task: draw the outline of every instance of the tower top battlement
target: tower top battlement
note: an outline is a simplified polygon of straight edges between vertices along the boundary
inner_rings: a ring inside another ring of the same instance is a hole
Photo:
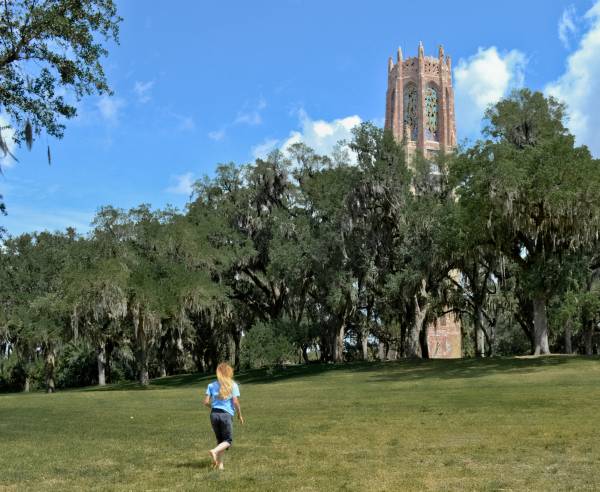
[[[402,50],[398,47],[395,64],[391,56],[388,60],[388,87],[386,101],[386,113],[385,128],[391,130],[397,140],[405,142],[409,151],[420,150],[425,154],[451,151],[456,145],[454,114],[454,97],[452,82],[451,58],[445,55],[443,46],[438,47],[438,57],[425,56],[423,44],[419,43],[417,56],[404,59]]]
[[[441,67],[444,72],[451,72],[451,57],[444,55],[444,49],[442,45],[439,46],[438,51],[438,57],[424,55],[423,46],[421,42],[418,49],[418,55],[413,57],[403,58],[403,53],[401,47],[398,48],[396,58],[396,62],[394,63],[393,58],[389,56],[388,65],[388,71],[398,70],[401,65],[403,70],[418,69],[419,58],[423,58],[426,65]]]

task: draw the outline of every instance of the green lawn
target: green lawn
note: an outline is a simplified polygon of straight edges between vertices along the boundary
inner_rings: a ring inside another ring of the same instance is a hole
[[[271,376],[256,372],[239,375],[246,424],[242,429],[236,421],[234,447],[226,454],[226,471],[211,471],[206,450],[214,445],[207,412],[200,403],[208,378],[197,376],[179,376],[153,381],[148,390],[129,385],[46,394],[0,395],[0,490],[256,490],[260,491],[369,490],[600,490],[600,362],[599,358],[551,357],[535,359],[511,359],[404,362],[318,366],[289,368]]]

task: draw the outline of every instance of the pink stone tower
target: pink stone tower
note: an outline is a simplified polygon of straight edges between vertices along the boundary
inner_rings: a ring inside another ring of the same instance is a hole
[[[444,57],[443,46],[439,47],[438,58],[425,56],[422,43],[419,43],[418,56],[404,60],[399,47],[396,64],[390,56],[388,63],[388,85],[386,97],[386,105],[385,128],[391,130],[397,140],[405,142],[409,155],[418,149],[427,157],[440,152],[444,153],[453,150],[456,145],[456,137],[454,107],[454,94],[452,84],[451,61],[449,56]]]
[[[403,142],[406,147],[409,162],[417,150],[422,152],[426,158],[432,158],[439,153],[452,152],[456,146],[456,135],[454,105],[454,95],[452,83],[451,61],[449,56],[445,57],[443,47],[439,47],[438,58],[426,56],[421,42],[418,49],[418,56],[404,60],[399,47],[396,64],[390,56],[388,63],[388,85],[386,99],[385,129],[391,130],[397,141]],[[460,323],[453,314],[446,314],[427,327],[427,339],[430,358],[460,358],[462,354],[462,335]],[[459,273],[453,272],[457,277]]]

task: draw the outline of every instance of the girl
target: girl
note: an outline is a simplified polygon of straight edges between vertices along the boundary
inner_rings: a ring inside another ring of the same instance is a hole
[[[217,446],[209,451],[212,461],[213,467],[223,471],[223,452],[232,445],[233,431],[232,419],[237,409],[239,422],[244,425],[244,423],[238,398],[240,395],[238,386],[233,380],[233,368],[224,362],[218,365],[216,372],[217,380],[208,385],[204,401],[204,405],[211,408],[210,418],[212,427],[217,440]]]

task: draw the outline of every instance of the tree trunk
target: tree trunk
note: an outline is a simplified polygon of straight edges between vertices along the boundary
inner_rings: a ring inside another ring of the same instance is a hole
[[[480,307],[477,307],[475,314],[475,327],[476,349],[476,357],[485,357],[485,333],[483,327],[483,314]]]
[[[55,392],[55,358],[55,354],[53,349],[46,349],[45,365],[47,393],[51,393]]]
[[[160,377],[166,377],[167,375],[167,371],[166,366],[164,362],[161,362],[159,367],[159,371]]]
[[[302,356],[304,363],[308,364],[309,363],[308,352],[308,346],[305,344],[303,344],[302,347]]]
[[[234,345],[234,365],[235,371],[239,371],[241,363],[240,355],[241,345],[241,335],[240,331],[236,329],[233,333]]]
[[[98,386],[106,386],[106,346],[104,342],[101,342],[97,348],[96,353],[97,351],[97,357],[98,379]]]
[[[114,349],[114,345],[113,340],[109,338],[106,343],[105,348],[106,346],[106,365],[105,369],[106,373],[106,383],[112,383],[111,367],[111,363],[112,355]]]
[[[136,337],[137,347],[136,351],[139,374],[139,381],[143,386],[148,385],[149,381],[148,360],[148,343],[145,322],[144,318],[141,314],[139,306],[133,309],[133,318],[134,332]]]
[[[23,392],[27,392],[26,393],[30,392],[30,377],[28,376],[26,376],[24,384]]]
[[[566,354],[572,354],[572,330],[571,321],[569,320],[568,319],[565,325],[564,337],[565,351]]]
[[[380,361],[385,361],[386,359],[386,351],[385,344],[384,342],[380,340],[378,346],[378,357]]]
[[[184,368],[185,362],[185,352],[182,335],[180,330],[177,331],[176,348],[177,352],[176,359],[176,368],[177,372],[181,372]]]
[[[419,334],[419,339],[421,351],[421,357],[425,359],[429,359],[428,333],[428,328],[424,321]]]
[[[344,361],[344,356],[343,352],[344,348],[345,328],[345,319],[344,319],[335,334],[334,349],[334,360],[337,364]]]
[[[388,347],[386,356],[387,360],[397,360],[398,356],[398,352],[396,348],[390,348],[388,343]]]
[[[139,330],[138,343],[139,344],[137,354],[138,354],[139,376],[139,380],[140,384],[145,385],[149,385],[148,355],[147,338],[144,329]]]
[[[550,354],[548,339],[548,330],[546,306],[546,299],[542,296],[538,296],[533,300],[534,316],[534,344],[533,351],[534,355],[541,355]]]
[[[367,330],[363,330],[361,336],[361,341],[362,357],[364,361],[368,361],[368,332]]]
[[[425,306],[422,308],[420,307],[417,299],[415,299],[415,308],[414,323],[408,329],[405,350],[406,357],[411,358],[422,358],[423,354],[421,340],[421,334],[424,329],[424,325],[427,314],[427,307]]]
[[[584,334],[584,339],[585,355],[589,356],[594,354],[593,353],[593,325],[590,325],[585,329]]]
[[[419,338],[419,327],[422,323],[418,320],[414,320],[416,321],[409,327],[405,347],[405,353],[406,357],[411,358],[421,358],[422,354],[420,342]]]

